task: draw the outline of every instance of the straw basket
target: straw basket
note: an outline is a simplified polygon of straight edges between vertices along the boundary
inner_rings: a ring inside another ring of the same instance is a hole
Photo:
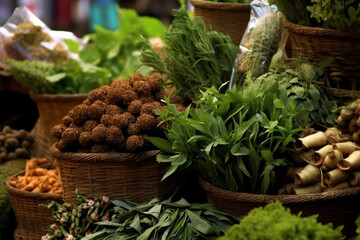
[[[360,31],[346,32],[336,30],[312,27],[307,27],[291,23],[284,20],[284,28],[288,30],[291,44],[292,53],[292,57],[297,57],[302,56],[313,62],[320,56],[331,56],[335,58],[334,62],[328,67],[325,82],[326,85],[331,93],[336,97],[344,98],[360,96],[360,40]]]
[[[53,218],[50,209],[47,209],[42,206],[44,204],[53,201],[53,200],[59,203],[62,203],[62,196],[60,195],[45,193],[34,193],[14,188],[9,184],[9,180],[13,177],[20,176],[24,175],[24,171],[16,174],[9,178],[5,183],[5,188],[9,194],[10,202],[15,214],[17,225],[14,235],[14,240],[37,240],[41,239],[41,236],[45,235],[50,226],[53,221]]]
[[[231,37],[233,43],[238,46],[247,27],[250,17],[250,11],[251,9],[250,4],[244,3],[229,3],[215,2],[200,0],[189,0],[194,7],[195,16],[201,16],[206,24],[210,24],[213,30],[221,32],[227,34]]]
[[[87,94],[34,94],[30,93],[31,99],[35,101],[39,114],[39,118],[31,132],[35,139],[35,142],[31,150],[31,155],[37,157],[45,157],[49,159],[53,159],[50,153],[50,148],[57,140],[50,135],[50,129],[55,125],[61,123],[63,117],[75,106],[80,104],[87,98]]]
[[[270,195],[243,193],[230,191],[219,188],[199,177],[199,183],[206,192],[207,196],[207,201],[221,210],[232,214],[236,216],[244,216],[251,210],[254,208],[264,206],[270,202],[278,200],[282,202],[284,206],[290,208],[292,213],[297,213],[302,212],[302,216],[308,216],[318,214],[318,221],[324,224],[331,222],[336,226],[344,225],[343,234],[349,237],[354,236],[356,227],[355,222],[360,213],[360,206],[358,203],[360,199],[360,187],[356,187],[336,190],[330,192],[326,192],[314,194],[296,195]]]
[[[168,165],[163,163],[157,163],[156,156],[161,150],[154,150],[137,153],[82,153],[60,152],[54,145],[51,149],[52,156],[57,160],[63,185],[64,191],[63,198],[65,202],[75,202],[75,197],[74,190],[77,188],[80,194],[89,196],[98,197],[105,195],[110,197],[110,199],[116,199],[125,198],[140,203],[148,201],[155,197],[162,199],[170,196],[181,182],[181,176],[170,177],[163,181],[161,179]]]

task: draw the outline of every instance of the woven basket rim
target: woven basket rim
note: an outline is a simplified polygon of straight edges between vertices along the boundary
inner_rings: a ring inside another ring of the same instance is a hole
[[[344,31],[332,29],[328,29],[319,27],[311,27],[305,26],[298,24],[296,24],[289,22],[284,18],[283,23],[284,28],[288,31],[294,34],[300,35],[304,35],[318,37],[323,37],[352,39],[357,40],[360,38],[360,30],[358,31]]]
[[[56,148],[55,144],[53,144],[50,149],[51,154],[55,159],[63,161],[80,162],[123,162],[121,163],[132,162],[130,163],[136,162],[149,161],[154,156],[162,152],[161,150],[152,150],[136,153],[125,152],[123,153],[119,152],[109,153],[84,153],[66,152],[62,152]],[[118,157],[122,156],[122,158]]]
[[[220,2],[216,2],[200,0],[190,0],[191,4],[195,7],[211,9],[224,10],[234,10],[245,9],[247,10],[251,8],[249,3],[238,3]]]
[[[10,185],[10,179],[14,177],[24,175],[25,171],[23,170],[9,177],[5,182],[5,188],[8,192],[10,195],[10,193],[15,195],[27,198],[38,199],[48,199],[62,201],[62,194],[41,193],[35,193],[19,189],[16,188]]]
[[[74,94],[50,94],[46,93],[42,94],[35,94],[31,92],[29,92],[31,99],[37,102],[59,101],[63,101],[61,102],[68,101],[72,101],[73,99],[82,98],[85,100],[87,98],[88,94],[78,94],[80,93]]]
[[[213,195],[217,196],[220,195],[224,198],[229,200],[242,202],[263,203],[269,203],[273,201],[278,200],[285,204],[292,203],[317,202],[320,201],[328,200],[340,197],[345,197],[355,195],[360,193],[360,187],[354,187],[343,189],[339,189],[332,191],[311,194],[297,195],[275,195],[257,194],[234,192],[216,187],[199,176],[199,182],[202,188],[208,192],[214,193]]]

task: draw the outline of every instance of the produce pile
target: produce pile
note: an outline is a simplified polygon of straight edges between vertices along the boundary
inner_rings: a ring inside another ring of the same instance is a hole
[[[32,158],[27,161],[25,167],[25,172],[23,176],[18,176],[14,177],[9,180],[9,184],[14,187],[22,190],[36,193],[40,193],[61,194],[63,193],[62,185],[60,177],[59,168],[53,169],[48,169],[43,167],[47,162],[46,158]]]
[[[51,133],[57,140],[56,146],[60,151],[101,153],[99,152],[129,152],[142,151],[151,147],[146,140],[147,135],[161,135],[163,126],[158,124],[162,121],[161,117],[155,115],[154,110],[165,106],[160,100],[164,97],[164,93],[161,80],[158,75],[153,75],[146,77],[138,73],[132,75],[129,79],[119,79],[112,82],[110,86],[106,85],[91,91],[85,101],[81,104],[69,111],[68,115],[64,116],[61,124],[56,125],[51,129]],[[183,110],[183,106],[178,103],[177,108]]]
[[[23,129],[17,130],[13,129],[9,126],[5,126],[0,133],[0,162],[17,158],[29,158],[29,150],[34,141],[33,137],[30,133]]]

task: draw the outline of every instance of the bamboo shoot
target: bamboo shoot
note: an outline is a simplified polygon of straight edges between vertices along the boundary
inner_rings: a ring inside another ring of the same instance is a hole
[[[324,178],[324,182],[327,186],[332,187],[343,182],[347,181],[350,177],[350,173],[349,173],[338,168],[335,169],[329,172],[325,173]]]
[[[298,151],[300,151],[304,149],[308,149],[316,147],[320,147],[326,145],[327,143],[327,138],[324,132],[317,132],[315,133],[302,138],[298,138],[296,142],[295,143],[295,149]]]
[[[354,151],[346,158],[339,161],[338,164],[339,169],[346,171],[347,170],[355,170],[360,169],[360,151]]]
[[[312,184],[318,182],[320,182],[321,176],[320,169],[317,167],[311,164],[309,164],[303,168],[301,171],[295,174],[295,184],[297,185],[301,185],[303,186]]]

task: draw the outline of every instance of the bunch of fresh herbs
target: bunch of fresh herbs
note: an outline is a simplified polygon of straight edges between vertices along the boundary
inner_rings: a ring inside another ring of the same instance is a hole
[[[109,84],[111,80],[111,74],[107,69],[98,67],[91,64],[78,62],[74,59],[70,59],[66,61],[62,61],[54,63],[50,63],[38,61],[33,61],[27,60],[21,61],[9,59],[7,62],[16,80],[25,88],[35,94],[40,94],[44,93],[53,94],[64,94],[87,93],[94,89],[106,84]]]
[[[334,58],[326,57],[319,58],[317,65],[312,65],[304,59],[296,59],[288,60],[286,64],[280,61],[282,57],[280,50],[275,57],[274,55],[272,69],[267,73],[261,76],[250,85],[250,90],[245,87],[245,91],[251,91],[252,88],[262,84],[267,84],[267,82],[277,81],[280,89],[285,89],[288,97],[292,102],[296,103],[296,110],[299,114],[295,120],[303,127],[309,125],[317,129],[321,128],[325,129],[326,127],[333,126],[338,115],[338,109],[336,102],[331,97],[321,80],[323,76],[323,68],[330,64]],[[280,59],[275,67],[276,58]]]
[[[180,97],[192,100],[198,99],[201,90],[207,87],[213,86],[218,87],[230,79],[233,63],[235,59],[238,47],[233,44],[229,36],[215,31],[207,31],[206,27],[202,19],[199,17],[190,18],[185,8],[183,7],[173,11],[174,20],[165,34],[163,51],[166,59],[163,62],[147,40],[143,38],[138,44],[141,54],[141,61],[144,65],[152,67],[158,72],[166,74],[168,77],[167,85],[172,85],[176,87],[175,94]]]
[[[360,29],[360,5],[359,1],[353,0],[303,0],[269,0],[269,4],[275,4],[284,15],[289,22],[306,26],[315,27],[319,27],[335,29],[339,30],[352,31]]]
[[[126,239],[133,240],[164,239],[162,240],[173,239],[189,240],[196,239],[215,239],[219,236],[222,236],[233,224],[238,223],[239,219],[218,210],[209,204],[201,204],[189,203],[183,198],[174,202],[171,198],[163,201],[154,199],[147,203],[142,204],[138,204],[125,200],[115,200],[111,202],[114,204],[112,221],[107,221],[97,222],[97,224],[102,230],[81,239],[85,240]]]
[[[334,229],[332,223],[324,224],[318,222],[317,215],[306,217],[302,217],[301,214],[295,215],[291,213],[289,209],[282,206],[281,202],[277,201],[268,204],[264,207],[255,208],[237,224],[231,227],[225,235],[219,238],[219,240],[256,240],[260,239],[265,240],[287,240],[291,239],[298,240],[302,239],[323,240],[340,240],[344,239],[341,232],[343,226]]]
[[[163,178],[167,177],[176,171],[186,168],[193,164],[203,178],[218,187],[237,192],[262,193],[276,193],[280,181],[282,166],[288,165],[293,151],[292,145],[301,129],[298,124],[294,121],[298,116],[295,105],[287,96],[286,90],[279,91],[278,81],[271,79],[266,84],[260,85],[250,91],[239,92],[235,87],[223,94],[213,87],[203,91],[195,111],[190,112],[190,108],[183,112],[178,112],[174,106],[168,103],[169,110],[163,109],[157,112],[170,127],[165,131],[166,139],[153,137],[147,139],[167,154],[157,156],[157,162],[168,162],[170,165]]]
[[[78,43],[71,41],[66,42],[72,51],[79,54],[82,61],[96,65],[96,66],[108,69],[111,72],[113,80],[120,77],[126,79],[133,74],[136,67],[140,62],[140,53],[135,43],[142,36],[147,39],[153,37],[162,37],[165,31],[165,26],[159,19],[152,17],[138,15],[134,9],[122,9],[118,7],[118,19],[119,29],[113,31],[105,29],[100,26],[94,26],[96,32],[85,36],[88,40],[87,44],[80,50]],[[143,67],[143,68],[137,70],[146,75],[151,69]]]

